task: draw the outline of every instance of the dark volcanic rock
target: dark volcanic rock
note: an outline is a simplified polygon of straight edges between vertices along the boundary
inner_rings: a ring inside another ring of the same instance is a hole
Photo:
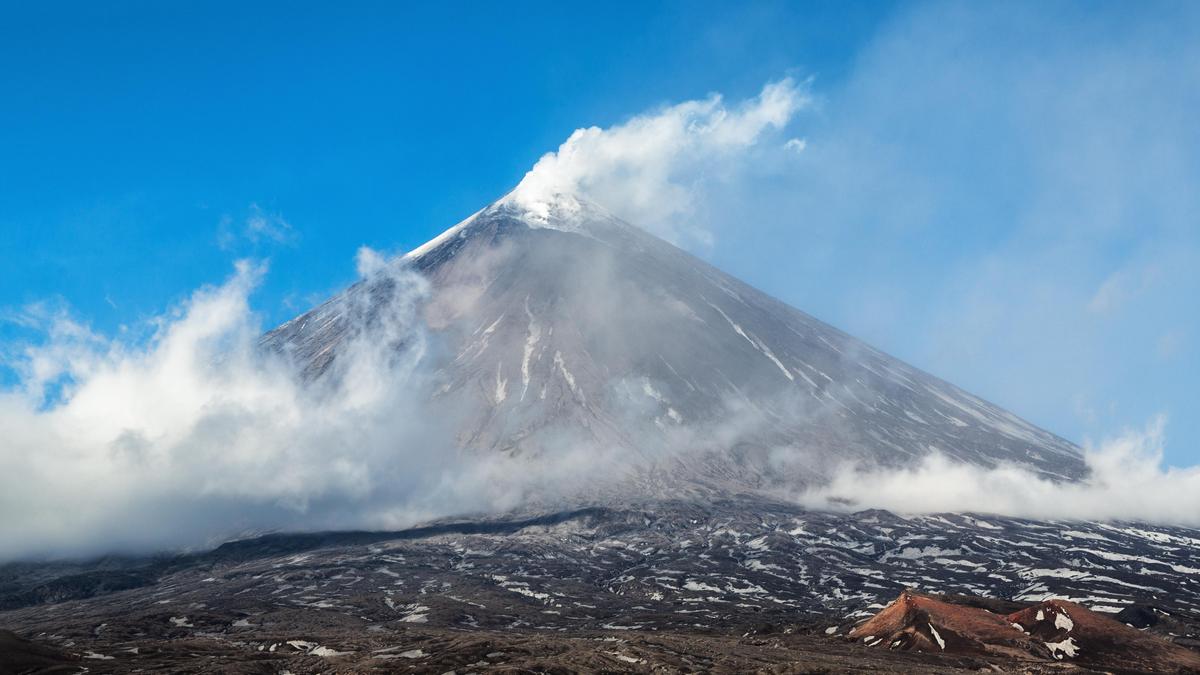
[[[8,609],[30,605],[61,602],[67,600],[91,597],[97,595],[146,586],[155,582],[157,576],[151,570],[128,570],[126,571],[96,571],[60,577],[30,589],[8,595],[0,599],[0,609]]]
[[[74,673],[80,670],[80,658],[61,649],[23,638],[7,630],[0,630],[0,675],[27,675],[57,673]]]

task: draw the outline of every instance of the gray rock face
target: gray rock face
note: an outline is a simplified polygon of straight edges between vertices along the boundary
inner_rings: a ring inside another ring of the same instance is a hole
[[[393,264],[416,270],[431,286],[422,310],[435,346],[425,358],[436,373],[436,398],[458,411],[460,444],[479,451],[553,453],[564,444],[589,443],[628,451],[631,457],[671,458],[673,476],[746,488],[810,482],[844,460],[905,467],[935,451],[962,462],[985,466],[1009,461],[1055,478],[1078,478],[1085,469],[1076,446],[952,385],[904,363],[753,288],[592,205],[567,195],[546,203],[528,205],[508,197],[484,209]],[[396,294],[395,281],[361,282],[339,297],[267,333],[263,343],[292,355],[314,378],[324,372],[355,323]],[[346,307],[367,308],[358,317]]]

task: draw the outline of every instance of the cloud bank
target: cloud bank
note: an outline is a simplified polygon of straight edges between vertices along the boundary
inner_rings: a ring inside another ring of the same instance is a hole
[[[901,513],[974,512],[1040,519],[1095,520],[1120,520],[1200,526],[1200,467],[1163,468],[1165,418],[1159,416],[1141,430],[1130,430],[1094,446],[1085,447],[1084,455],[1091,475],[1080,483],[1057,483],[1013,465],[987,469],[963,464],[935,454],[908,470],[888,470],[859,466],[842,466],[829,483],[798,494],[796,499],[809,507],[844,509],[880,508]]]
[[[569,449],[534,473],[520,460],[504,455],[481,457],[457,449],[453,417],[429,413],[428,335],[417,313],[429,290],[424,279],[365,248],[357,257],[363,285],[391,288],[386,296],[340,295],[335,310],[352,320],[330,371],[313,382],[284,356],[259,347],[262,329],[248,299],[265,272],[264,266],[243,261],[223,284],[198,289],[180,306],[151,321],[149,340],[98,335],[64,313],[32,309],[22,319],[28,328],[42,330],[42,339],[9,355],[18,381],[0,394],[0,560],[26,556],[87,554],[121,550],[145,551],[210,546],[239,535],[272,530],[395,529],[440,516],[516,508],[531,494],[553,494],[552,485],[571,489],[570,468],[587,465]]]

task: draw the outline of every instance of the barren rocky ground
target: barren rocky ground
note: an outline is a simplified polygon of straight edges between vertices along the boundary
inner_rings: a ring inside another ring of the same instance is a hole
[[[900,516],[878,511],[843,514],[809,512],[777,503],[731,503],[702,505],[680,503],[585,509],[529,519],[454,522],[404,532],[274,535],[228,544],[210,552],[161,558],[113,558],[81,563],[4,566],[0,628],[12,631],[3,648],[6,673],[26,654],[26,666],[65,664],[66,672],[196,672],[311,673],[324,672],[948,672],[989,668],[1060,671],[1071,663],[1009,664],[1003,658],[879,650],[845,637],[852,627],[890,603],[905,588],[997,598],[1006,613],[1047,597],[1067,598],[1191,648],[1198,644],[1200,591],[1195,565],[1200,536],[1188,530],[1130,525],[1037,522],[982,516]]]

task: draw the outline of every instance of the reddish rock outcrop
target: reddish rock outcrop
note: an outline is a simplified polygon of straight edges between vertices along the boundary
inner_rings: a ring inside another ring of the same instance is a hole
[[[980,607],[954,603],[906,590],[895,601],[852,631],[848,636],[869,646],[896,650],[967,655],[1032,662],[1069,662],[1083,667],[1125,672],[1167,673],[1200,673],[1200,654],[1151,634],[1140,631],[1075,603],[1059,600],[1047,600],[1005,616]]]
[[[1052,658],[1049,649],[1013,626],[1005,617],[980,608],[948,603],[938,599],[906,590],[891,604],[865,623],[852,630],[848,637],[864,640],[867,645],[907,651],[940,652],[986,656],[991,655],[1023,659],[1043,659]]]

